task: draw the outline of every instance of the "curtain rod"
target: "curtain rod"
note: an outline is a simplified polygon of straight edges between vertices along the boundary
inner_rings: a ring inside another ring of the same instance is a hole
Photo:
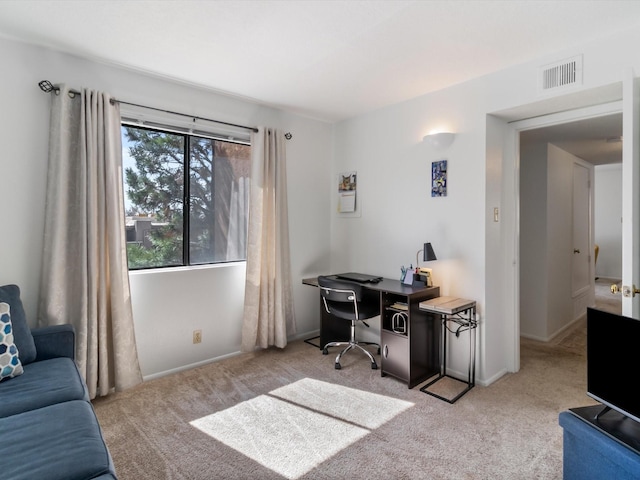
[[[191,118],[195,120],[197,119],[239,128],[250,130],[254,132],[258,132],[258,128],[225,122],[192,115],[185,114],[168,110],[127,102],[115,99],[111,99],[111,103],[116,103],[148,109]],[[44,80],[38,83],[41,90],[46,93],[54,92],[58,95],[60,88],[54,85],[49,80]],[[69,92],[76,95],[80,95],[81,92],[74,90],[69,90]],[[293,136],[289,133],[285,134],[286,139],[289,139]]]

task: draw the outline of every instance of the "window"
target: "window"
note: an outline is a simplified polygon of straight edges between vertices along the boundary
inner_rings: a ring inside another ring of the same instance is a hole
[[[153,129],[124,123],[122,130],[127,253],[129,269],[138,269],[240,261],[246,259],[246,237],[248,218],[249,179],[251,147],[247,143],[174,131]]]

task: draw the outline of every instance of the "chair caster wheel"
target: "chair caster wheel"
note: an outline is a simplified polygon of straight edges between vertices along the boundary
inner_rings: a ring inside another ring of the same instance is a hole
[[[372,370],[376,370],[378,369],[377,364],[373,363],[371,364],[371,368]]]
[[[328,351],[326,348],[322,350],[322,354],[324,355],[328,355]]]
[[[341,367],[340,363],[335,363],[335,369],[340,370],[341,368]]]

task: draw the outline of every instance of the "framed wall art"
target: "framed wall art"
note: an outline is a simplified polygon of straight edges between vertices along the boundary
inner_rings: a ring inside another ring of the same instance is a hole
[[[439,161],[432,162],[431,177],[432,182],[431,195],[433,197],[442,197],[447,196],[447,160],[441,160]]]
[[[356,171],[352,171],[348,172],[343,172],[338,175],[338,213],[356,213],[357,174]]]

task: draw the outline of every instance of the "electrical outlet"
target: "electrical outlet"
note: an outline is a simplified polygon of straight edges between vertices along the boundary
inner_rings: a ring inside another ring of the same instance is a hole
[[[200,330],[194,330],[193,333],[193,344],[197,344],[201,343],[202,339],[202,331]]]

